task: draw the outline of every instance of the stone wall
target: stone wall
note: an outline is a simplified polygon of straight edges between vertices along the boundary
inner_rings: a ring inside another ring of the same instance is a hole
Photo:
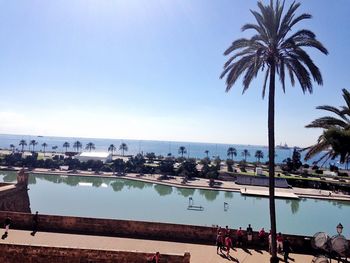
[[[14,211],[26,213],[31,213],[29,196],[28,193],[27,188],[20,187],[14,186],[16,187],[7,190],[1,191],[0,192],[0,210],[5,211]]]
[[[39,214],[39,231],[55,232],[83,234],[124,237],[149,239],[150,240],[160,240],[214,245],[216,238],[216,228],[210,227],[160,223],[135,221],[89,218],[61,216],[43,215]],[[13,228],[20,229],[31,230],[32,222],[32,214],[0,211],[0,223],[7,217],[5,216],[10,216],[13,222]],[[310,237],[291,235],[285,235],[290,239],[294,252],[306,252],[310,253],[311,249],[310,241]],[[254,238],[255,242],[249,246],[253,247],[260,247],[261,244],[258,243],[257,233],[255,231]],[[234,230],[231,230],[234,241],[236,239]],[[266,238],[265,247],[267,246],[267,238]]]
[[[9,244],[0,244],[0,262],[5,263],[19,262],[34,263],[48,263],[46,262],[55,263],[98,263],[103,262],[110,263],[114,262],[123,263],[145,263],[152,254],[139,252],[125,251],[97,250],[68,248],[38,246],[32,246]],[[190,256],[188,252],[183,255],[179,255],[161,254],[161,262],[174,263],[190,263]]]

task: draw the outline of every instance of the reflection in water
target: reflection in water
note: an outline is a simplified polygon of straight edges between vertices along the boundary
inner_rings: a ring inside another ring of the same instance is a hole
[[[146,183],[141,181],[129,180],[123,180],[123,183],[129,188],[127,189],[133,188],[142,189],[146,187]]]
[[[289,199],[285,200],[286,204],[290,204],[291,208],[291,210],[292,214],[296,214],[298,212],[299,208],[300,200],[294,199]]]
[[[15,172],[6,172],[6,173],[3,178],[3,181],[7,183],[16,183],[17,181],[17,173]]]
[[[179,195],[186,197],[193,196],[195,192],[195,189],[189,188],[177,188],[177,191]]]
[[[199,191],[200,195],[203,195],[207,201],[214,201],[219,194],[220,193],[219,191],[211,190],[204,190],[200,189]]]
[[[225,192],[224,194],[225,198],[233,199],[232,198],[234,197],[233,192]]]
[[[154,188],[160,196],[170,195],[173,192],[173,188],[169,186],[161,185],[156,184],[154,187]]]
[[[112,187],[115,192],[118,192],[122,190],[124,186],[124,182],[120,180],[116,180],[115,182],[111,183],[111,185]]]

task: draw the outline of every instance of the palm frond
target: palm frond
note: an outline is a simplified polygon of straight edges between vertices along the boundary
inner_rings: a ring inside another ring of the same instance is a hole
[[[347,123],[339,119],[333,117],[327,116],[325,117],[323,117],[316,119],[309,124],[304,127],[309,128],[320,128],[327,129],[332,127],[337,126],[345,128],[349,126],[349,123]]]

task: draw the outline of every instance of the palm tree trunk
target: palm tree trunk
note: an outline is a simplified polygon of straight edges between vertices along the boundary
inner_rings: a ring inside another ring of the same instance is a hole
[[[271,242],[272,240],[271,249],[271,257],[270,262],[274,263],[279,261],[277,255],[276,232],[276,224],[275,201],[275,182],[274,178],[275,168],[275,147],[274,124],[275,102],[275,72],[276,70],[274,61],[272,61],[270,65],[270,78],[269,89],[268,112],[268,136],[269,158],[269,200],[270,212],[271,234]]]

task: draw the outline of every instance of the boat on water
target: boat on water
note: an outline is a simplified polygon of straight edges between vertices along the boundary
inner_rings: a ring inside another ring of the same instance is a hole
[[[288,145],[285,143],[283,146],[282,143],[279,144],[281,145],[277,145],[276,148],[279,149],[289,149]]]

